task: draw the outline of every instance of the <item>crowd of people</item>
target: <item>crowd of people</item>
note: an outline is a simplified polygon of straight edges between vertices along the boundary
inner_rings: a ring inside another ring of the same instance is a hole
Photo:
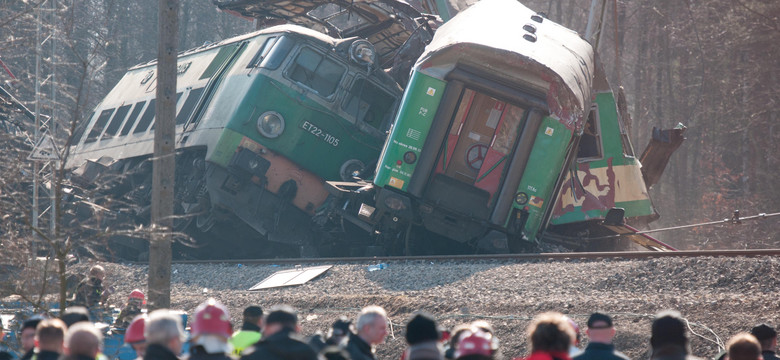
[[[130,294],[114,323],[114,330],[124,330],[124,340],[135,352],[139,360],[377,360],[376,349],[388,335],[389,320],[384,309],[378,306],[369,306],[362,309],[353,322],[345,316],[335,320],[327,333],[306,337],[302,335],[297,312],[289,306],[277,305],[264,312],[260,306],[255,305],[244,308],[242,326],[234,332],[228,308],[212,297],[199,305],[190,318],[189,336],[185,331],[181,313],[165,309],[155,310],[147,314],[143,308],[146,303],[144,293],[136,288]],[[109,360],[102,354],[103,334],[90,320],[90,307],[100,307],[106,300],[106,291],[103,287],[104,269],[97,264],[91,268],[88,276],[79,283],[70,306],[57,318],[32,317],[24,321],[18,334],[23,352],[18,358],[24,360]],[[612,317],[607,313],[595,312],[588,318],[585,331],[587,345],[582,349],[583,337],[577,322],[559,312],[546,312],[534,317],[526,332],[529,355],[513,360],[631,360],[628,356],[618,351],[613,343],[616,332]],[[441,328],[431,314],[419,311],[407,321],[405,329],[406,346],[399,360],[489,360],[506,358],[501,353],[498,339],[490,323],[481,320],[459,325],[448,331]],[[699,360],[690,350],[686,322],[677,311],[665,311],[657,314],[652,322],[650,344],[650,360]],[[712,360],[777,360],[777,330],[772,326],[760,323],[747,332],[737,334],[728,341],[723,352]],[[11,360],[16,358],[12,353],[0,350],[0,360]],[[3,335],[0,318],[0,340]]]
[[[243,324],[234,332],[228,308],[212,297],[199,305],[191,316],[189,336],[185,331],[182,317],[179,312],[164,309],[138,313],[127,325],[124,341],[137,353],[137,360],[345,360],[377,360],[376,350],[388,334],[389,321],[385,310],[378,306],[369,306],[362,309],[353,322],[343,317],[336,320],[327,333],[308,337],[302,335],[297,312],[289,306],[277,305],[264,312],[260,306],[250,306],[243,310]],[[630,360],[627,356],[616,349],[613,342],[616,332],[612,317],[608,313],[596,312],[589,316],[584,333],[588,346],[580,347],[583,337],[576,322],[561,313],[547,312],[535,316],[527,330],[528,355],[514,360]],[[407,345],[400,360],[488,360],[504,358],[500,353],[499,341],[491,325],[484,320],[459,325],[448,331],[440,328],[433,316],[419,311],[406,322],[405,338]],[[86,307],[68,307],[60,318],[31,318],[24,322],[20,331],[20,339],[24,352],[20,360],[100,360],[106,358],[102,355],[103,335],[90,320]],[[650,360],[696,360],[700,358],[690,352],[686,321],[675,310],[658,313],[651,324]],[[770,325],[760,324],[748,332],[737,334],[726,343],[726,351],[716,356],[715,360],[780,360],[775,353],[777,346],[777,330]],[[144,302],[134,293],[131,298],[134,309]],[[14,359],[11,354],[0,352],[0,360]],[[186,344],[188,349],[186,354],[181,354]]]

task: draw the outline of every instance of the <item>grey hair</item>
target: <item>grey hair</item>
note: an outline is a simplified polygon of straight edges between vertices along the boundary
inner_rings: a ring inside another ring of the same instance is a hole
[[[151,312],[145,326],[144,334],[147,344],[156,344],[166,346],[170,340],[178,338],[182,341],[186,341],[186,335],[183,328],[181,316],[167,309],[159,309]]]
[[[361,310],[356,322],[356,328],[359,333],[366,325],[373,324],[379,317],[386,318],[387,316],[386,311],[382,307],[378,306],[367,306]]]

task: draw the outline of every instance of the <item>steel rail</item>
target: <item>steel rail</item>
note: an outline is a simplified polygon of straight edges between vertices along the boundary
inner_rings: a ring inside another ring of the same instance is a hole
[[[780,249],[744,249],[740,250],[700,250],[663,252],[649,251],[595,252],[540,253],[530,254],[496,254],[472,255],[405,256],[346,257],[324,258],[295,258],[273,259],[240,259],[218,260],[181,260],[173,261],[174,264],[236,264],[259,265],[299,264],[346,263],[406,262],[411,261],[501,261],[565,260],[580,259],[639,259],[681,257],[746,257],[769,256],[780,256]]]

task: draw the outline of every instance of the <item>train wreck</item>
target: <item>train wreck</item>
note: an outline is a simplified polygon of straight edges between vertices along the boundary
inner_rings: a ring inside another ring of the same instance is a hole
[[[338,256],[342,255],[536,251],[542,243],[555,243],[573,250],[593,248],[625,248],[616,241],[589,241],[609,235],[626,234],[659,217],[647,193],[684,137],[684,127],[656,132],[648,149],[638,158],[629,139],[625,96],[614,92],[591,45],[574,32],[521,5],[501,0],[485,0],[455,15],[438,16],[423,12],[437,9],[393,0],[291,2],[258,0],[214,0],[221,10],[273,27],[181,52],[179,58],[174,229],[189,241],[185,257]],[[97,229],[147,225],[151,201],[151,160],[155,118],[156,61],[133,66],[74,133],[66,166],[72,170],[66,201],[75,204],[66,221],[93,220]],[[148,249],[145,238],[125,235],[110,237],[114,257],[143,260]],[[645,238],[633,242],[657,250],[658,242]],[[506,14],[496,17],[497,6]]]

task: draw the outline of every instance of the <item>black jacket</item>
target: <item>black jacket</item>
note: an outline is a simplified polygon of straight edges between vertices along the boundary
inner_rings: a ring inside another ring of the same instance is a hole
[[[2,350],[0,350],[0,360],[10,360],[14,358],[14,356],[10,353],[6,351]]]
[[[177,360],[179,359],[171,350],[164,346],[157,344],[150,344],[147,348],[144,355],[143,360]]]
[[[47,351],[43,350],[45,351],[40,351],[31,358],[34,360],[56,360],[60,358],[61,354],[53,351]]]
[[[774,351],[764,350],[766,351],[762,351],[762,356],[764,360],[780,360],[780,356],[779,358]]]
[[[190,355],[188,360],[233,360],[233,358],[228,355],[224,353],[207,353],[205,349],[201,346],[195,346],[190,349]]]
[[[244,351],[241,360],[317,360],[317,354],[306,342],[304,338],[290,329],[284,329],[267,337],[263,337],[259,342]]]
[[[84,355],[67,355],[63,354],[57,359],[64,360],[95,360],[94,358]]]
[[[688,348],[683,346],[672,344],[668,344],[656,347],[653,347],[651,351],[651,360],[703,360],[695,356],[689,354]]]
[[[583,352],[573,358],[573,360],[630,360],[627,356],[620,352],[615,350],[614,344],[597,343],[591,342],[586,347]]]
[[[350,355],[352,360],[376,360],[375,356],[370,345],[361,338],[354,333],[350,333],[348,342],[346,348]]]

